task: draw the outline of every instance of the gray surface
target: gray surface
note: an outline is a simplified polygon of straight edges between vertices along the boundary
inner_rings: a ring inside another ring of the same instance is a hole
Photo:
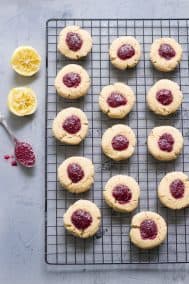
[[[40,75],[30,80],[22,79],[14,74],[9,66],[10,56],[15,47],[20,44],[30,44],[36,47],[43,56],[45,51],[44,30],[46,18],[52,17],[137,17],[186,17],[189,10],[189,1],[167,1],[163,0],[155,1],[117,1],[103,1],[81,1],[68,1],[64,0],[50,1],[1,1],[0,16],[0,73],[1,77],[0,84],[1,93],[0,98],[1,111],[5,113],[10,124],[20,138],[26,138],[33,143],[38,156],[38,165],[34,171],[25,171],[19,168],[13,168],[3,161],[2,157],[4,153],[10,153],[12,148],[9,140],[2,129],[0,129],[1,145],[0,150],[1,164],[0,168],[1,186],[0,211],[0,283],[28,283],[71,283],[121,283],[126,280],[132,283],[187,283],[189,278],[188,272],[188,266],[170,266],[169,272],[166,267],[162,268],[154,267],[150,269],[144,267],[136,270],[130,268],[120,272],[113,271],[72,273],[49,272],[44,263],[43,250],[44,244],[43,231],[44,163],[44,114],[45,82],[44,63]],[[7,94],[12,86],[30,84],[38,94],[39,104],[38,112],[34,117],[25,119],[15,118],[8,114],[6,106]]]

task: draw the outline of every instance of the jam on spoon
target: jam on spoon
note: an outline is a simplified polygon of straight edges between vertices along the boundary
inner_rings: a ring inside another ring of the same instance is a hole
[[[30,144],[26,142],[22,142],[18,140],[8,126],[7,123],[2,115],[0,113],[0,124],[4,127],[11,138],[15,145],[15,149],[14,151],[16,160],[14,164],[11,165],[16,166],[16,162],[20,163],[23,166],[28,167],[32,167],[35,165],[36,157],[35,159],[35,154]]]
[[[15,145],[15,156],[17,161],[22,165],[26,167],[33,167],[35,164],[35,155],[31,145],[29,143],[25,142],[23,142],[16,140]]]

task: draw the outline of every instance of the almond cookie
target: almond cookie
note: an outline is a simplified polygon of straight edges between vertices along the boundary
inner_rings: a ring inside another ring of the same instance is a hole
[[[92,185],[94,181],[94,166],[91,161],[87,158],[78,156],[74,156],[67,159],[59,166],[58,171],[58,179],[63,187],[69,191],[75,193],[81,193],[87,191]]]
[[[158,190],[158,196],[161,202],[167,207],[171,209],[181,209],[186,207],[189,206],[189,180],[187,175],[182,172],[170,172],[163,177],[159,185]]]
[[[167,235],[167,226],[165,220],[158,214],[154,212],[146,211],[145,212],[141,212],[137,214],[132,218],[131,223],[130,238],[132,243],[138,247],[142,249],[150,249],[160,245],[165,239]]]
[[[140,58],[141,54],[140,45],[139,43],[134,37],[130,36],[123,36],[118,38],[113,41],[110,47],[109,53],[111,62],[116,68],[123,70],[134,67],[138,62]]]
[[[120,119],[125,117],[132,109],[134,105],[136,99],[133,91],[130,87],[125,84],[121,83],[116,83],[113,85],[109,85],[104,87],[101,92],[99,98],[99,105],[101,110],[110,117],[113,118],[118,118]]]
[[[74,204],[70,206],[63,216],[63,220],[65,228],[71,233],[76,236],[82,238],[87,238],[92,236],[98,231],[101,221],[101,214],[99,208],[93,202],[86,200],[79,200],[74,203]]]
[[[136,143],[136,140],[135,135],[132,129],[128,126],[122,124],[118,124],[113,126],[105,131],[102,137],[102,149],[104,153],[105,154],[112,159],[118,161],[127,159],[133,155]]]
[[[180,106],[182,102],[183,96],[183,95],[178,84],[170,80],[164,79],[157,81],[151,88],[148,93],[147,98],[147,102],[150,109],[155,113],[159,115],[166,116],[175,112]]]
[[[53,122],[52,128],[53,134],[58,140],[64,143],[74,145],[78,144],[86,137],[88,130],[88,120],[84,112],[77,108],[71,107],[63,110],[58,113]]]
[[[90,86],[90,79],[88,74],[86,70],[79,65],[75,64],[69,64],[62,68],[58,73],[55,80],[55,87],[57,91],[58,94],[63,97],[69,99],[76,99],[86,95]]]
[[[151,61],[155,68],[159,70],[165,72],[173,71],[180,62],[182,57],[182,48],[181,46],[175,39],[166,37],[164,38],[160,38],[155,40],[153,43],[151,47],[150,53],[150,57]]]
[[[116,211],[123,212],[130,212],[137,208],[140,194],[140,189],[138,183],[132,177],[125,175],[118,175],[111,177],[106,184],[103,193],[106,203]]]
[[[86,56],[91,50],[92,46],[92,40],[91,36],[88,31],[87,31],[83,29],[78,26],[70,26],[63,28],[60,33],[58,41],[58,49],[62,54],[68,58],[77,60],[81,58]]]
[[[148,149],[152,156],[158,160],[167,161],[173,160],[176,159],[181,152],[182,151],[184,140],[183,142],[183,137],[179,130],[171,126],[160,126],[152,129],[151,133],[149,134],[147,142],[148,146]]]

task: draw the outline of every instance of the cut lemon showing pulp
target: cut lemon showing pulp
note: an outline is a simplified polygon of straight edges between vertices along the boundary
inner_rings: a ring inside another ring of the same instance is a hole
[[[35,94],[31,88],[25,87],[16,87],[11,90],[8,95],[8,107],[10,111],[14,114],[18,116],[24,116],[29,115],[35,112],[37,107],[37,99]]]
[[[31,76],[35,74],[39,71],[41,62],[41,58],[37,51],[32,47],[28,46],[19,46],[14,52],[11,59],[11,64],[13,69],[19,74],[23,76]]]

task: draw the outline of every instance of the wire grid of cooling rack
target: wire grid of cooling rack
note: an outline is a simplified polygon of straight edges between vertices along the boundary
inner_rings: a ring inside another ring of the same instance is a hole
[[[48,264],[58,264],[66,266],[75,265],[116,264],[143,263],[184,263],[189,262],[189,208],[178,212],[167,209],[161,205],[157,198],[157,186],[162,177],[169,171],[179,170],[189,174],[189,67],[188,63],[189,45],[189,37],[188,32],[189,20],[185,19],[179,20],[161,20],[79,19],[51,19],[47,21],[46,34],[46,47],[47,51],[46,68],[46,167],[45,246],[45,259]],[[86,59],[75,62],[86,68],[91,78],[91,87],[87,96],[76,101],[67,101],[57,95],[54,86],[54,80],[59,69],[72,62],[61,55],[57,50],[58,35],[61,29],[69,25],[78,25],[90,32],[93,38],[93,48],[91,53]],[[142,251],[131,244],[129,238],[130,223],[132,215],[143,210],[151,210],[160,213],[168,223],[168,237],[164,244],[158,248],[148,251]],[[101,230],[93,238],[85,240],[76,238],[66,232],[62,224],[62,216],[66,209],[79,198],[85,198],[93,201],[101,208],[102,218]],[[94,185],[89,192],[76,196],[62,189],[57,180],[57,166],[66,158],[75,155],[83,155],[93,160],[96,172]],[[105,204],[102,194],[103,187],[109,178],[117,174],[127,174],[132,176],[139,182],[141,189],[141,196],[138,209],[132,214],[120,214],[113,211]],[[63,145],[53,138],[51,131],[52,122],[58,111],[69,106],[80,107],[88,117],[90,129],[88,137],[78,146]],[[148,133],[153,127],[160,125],[171,125],[180,129],[184,136],[185,146],[182,155],[175,161],[166,163],[155,161],[147,152],[146,141]],[[148,88],[161,78],[166,78],[174,80],[180,85],[184,95],[184,101],[180,110],[173,116],[166,118],[159,118],[147,109],[145,98]],[[131,113],[123,120],[111,120],[101,113],[98,106],[98,97],[102,87],[120,80],[132,87],[136,94],[137,99],[135,107]],[[102,134],[107,128],[116,123],[126,123],[135,131],[137,138],[137,147],[134,155],[127,161],[117,163],[104,156],[100,148]],[[153,69],[149,60],[149,54],[150,46],[153,40],[163,36],[174,37],[183,47],[183,58],[180,65],[175,71],[168,74],[164,74]],[[134,35],[140,43],[142,48],[142,57],[136,68],[125,71],[116,70],[109,61],[108,49],[112,40],[122,35]]]

